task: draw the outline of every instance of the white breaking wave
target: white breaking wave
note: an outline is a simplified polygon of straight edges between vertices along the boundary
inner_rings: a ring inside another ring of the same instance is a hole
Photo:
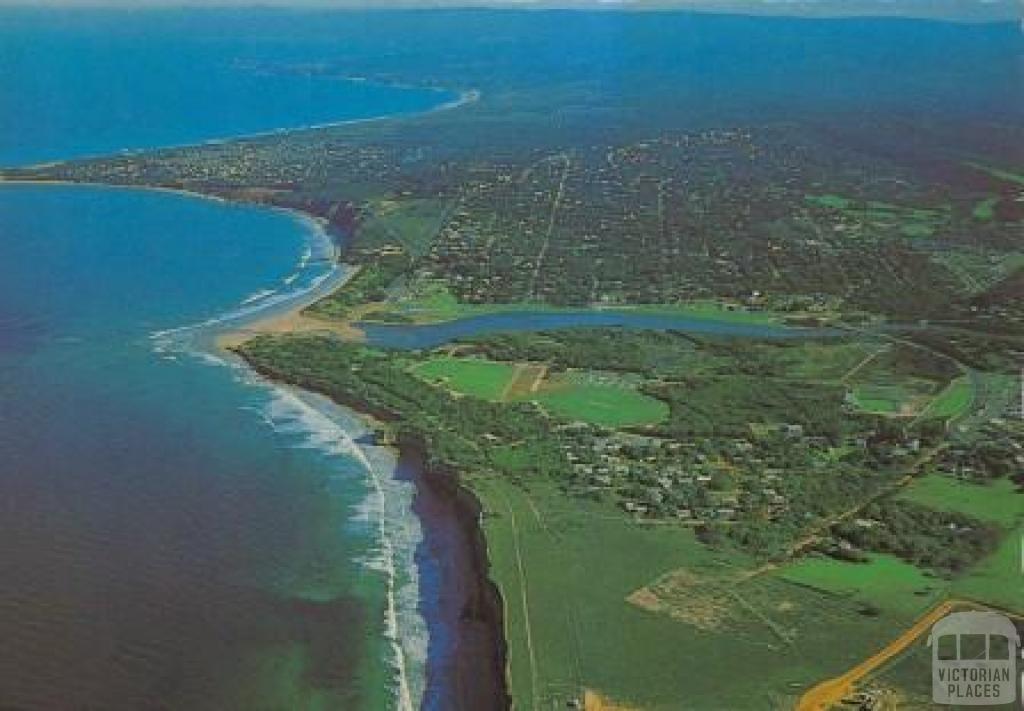
[[[355,460],[366,475],[369,492],[358,508],[359,519],[371,524],[377,547],[374,556],[360,561],[369,569],[382,574],[385,588],[384,634],[391,651],[390,663],[395,677],[395,704],[400,711],[411,711],[418,707],[424,692],[428,633],[419,611],[419,581],[414,557],[416,548],[422,540],[422,531],[418,521],[411,511],[414,488],[411,483],[396,480],[392,475],[396,464],[394,458],[380,447],[362,447],[354,440],[367,432],[356,418],[343,417],[341,410],[325,399],[280,386],[268,386],[272,396],[263,411],[263,419],[279,434],[296,438],[295,448],[315,449],[327,456]],[[399,570],[409,573],[400,577]]]
[[[425,693],[428,629],[419,609],[420,591],[415,551],[423,539],[421,524],[412,511],[414,484],[395,479],[396,460],[389,450],[374,446],[362,447],[354,440],[368,433],[358,416],[322,397],[271,383],[260,377],[239,359],[230,357],[211,347],[216,335],[243,326],[280,308],[331,290],[352,272],[333,263],[333,246],[320,224],[310,219],[312,243],[332,258],[332,268],[289,291],[265,290],[254,293],[233,310],[192,325],[158,331],[149,335],[152,350],[166,360],[176,360],[178,355],[187,355],[207,365],[230,368],[241,383],[262,388],[270,396],[264,407],[246,407],[279,435],[296,438],[293,447],[316,450],[325,456],[357,461],[365,476],[368,489],[366,499],[356,507],[356,521],[368,524],[377,544],[373,556],[357,562],[382,575],[385,591],[384,635],[390,649],[389,664],[394,675],[394,704],[399,711],[412,711],[419,706]],[[289,287],[309,272],[314,248],[307,245],[300,259],[297,272],[283,280]]]
[[[277,293],[277,291],[273,289],[266,289],[258,291],[246,298],[241,302],[243,306],[263,300]]]

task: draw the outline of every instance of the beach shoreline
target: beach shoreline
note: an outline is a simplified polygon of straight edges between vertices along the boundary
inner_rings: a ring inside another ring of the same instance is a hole
[[[267,382],[322,397],[351,412],[394,454],[397,462],[395,477],[413,483],[414,495],[411,511],[421,524],[423,537],[415,554],[421,577],[429,568],[439,573],[437,589],[419,589],[419,611],[427,625],[429,650],[426,659],[423,707],[452,709],[458,711],[505,711],[512,707],[508,686],[508,664],[504,620],[504,604],[500,589],[491,578],[488,546],[481,523],[484,508],[471,489],[462,481],[459,474],[431,461],[428,443],[406,436],[392,437],[392,425],[400,421],[399,416],[353,395],[333,393],[329,396],[297,386],[252,365],[233,347],[225,352]],[[439,637],[449,635],[454,639],[445,650],[432,646],[445,643]]]
[[[418,517],[423,528],[423,549],[434,547],[433,556],[444,558],[446,574],[441,576],[438,599],[445,608],[425,617],[426,625],[449,624],[447,632],[455,638],[452,654],[442,660],[426,655],[424,698],[454,709],[508,709],[511,704],[507,689],[506,646],[500,593],[489,577],[488,553],[482,530],[479,526],[480,504],[454,473],[434,471],[424,443],[398,442],[389,445],[414,484],[414,504],[410,514]],[[284,301],[257,303],[199,324],[189,325],[154,336],[184,333],[200,336],[194,343],[198,350],[239,363],[256,375],[276,385],[274,378],[256,372],[235,350],[245,342],[262,334],[321,333],[352,342],[364,341],[365,334],[352,323],[323,321],[302,313],[307,307],[337,290],[358,272],[358,267],[341,262],[343,235],[332,234],[325,219],[297,208],[168,185],[128,184],[15,176],[17,171],[88,160],[83,158],[0,169],[0,186],[59,186],[109,190],[149,191],[284,213],[306,226],[311,241],[328,247],[331,269],[321,280],[295,294],[283,294]],[[198,145],[207,145],[430,114],[457,108],[479,100],[479,91],[462,91],[456,99],[419,113],[367,118],[206,141]],[[349,410],[374,432],[384,431],[393,417],[358,401],[334,398],[335,403]],[[187,147],[168,146],[120,152],[122,156]],[[428,604],[420,590],[420,614]],[[453,544],[458,550],[444,549],[444,543]]]
[[[252,141],[276,137],[281,138],[300,133],[318,131],[397,120],[426,117],[434,114],[456,109],[478,102],[483,95],[479,89],[454,90],[441,87],[419,87],[408,85],[409,89],[422,89],[455,94],[455,98],[423,110],[344,120],[277,128],[230,136],[215,137],[193,142],[178,143],[138,148],[126,148],[118,151],[77,156],[69,159],[46,160],[38,162],[3,166],[0,170],[0,181],[3,181],[2,170],[22,170],[45,169],[73,162],[85,162],[120,157],[128,157],[186,149],[223,145],[230,143]],[[375,82],[381,86],[400,86],[379,82]],[[353,83],[360,80],[347,79]]]

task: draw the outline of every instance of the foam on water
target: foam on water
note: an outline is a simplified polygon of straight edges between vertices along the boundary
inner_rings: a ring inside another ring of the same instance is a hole
[[[261,301],[277,293],[277,291],[273,289],[263,289],[254,293],[242,301],[243,306]]]
[[[368,488],[366,498],[359,504],[355,521],[369,527],[375,538],[375,547],[370,555],[359,561],[368,569],[382,575],[385,588],[384,633],[391,651],[389,662],[395,678],[394,698],[397,708],[408,711],[418,707],[424,693],[426,657],[428,644],[426,624],[419,612],[419,584],[414,555],[423,537],[419,522],[412,512],[414,485],[394,478],[396,461],[388,451],[378,447],[360,445],[355,441],[367,433],[367,429],[359,420],[324,398],[286,387],[267,384],[272,395],[264,410],[264,419],[280,434],[293,440],[292,446],[305,449],[315,449],[330,457],[338,457],[357,462],[365,475]]]
[[[306,219],[310,240],[298,263],[297,271],[284,280],[295,287],[287,291],[263,290],[248,297],[235,308],[196,324],[151,333],[150,340],[153,351],[167,361],[186,355],[212,366],[229,368],[240,382],[262,389],[267,399],[258,407],[245,407],[287,442],[287,446],[318,451],[326,458],[343,460],[348,466],[337,466],[338,475],[351,476],[351,462],[357,463],[365,478],[366,496],[356,507],[352,523],[371,535],[375,543],[371,553],[356,562],[381,575],[385,591],[383,633],[389,649],[388,663],[394,680],[393,696],[396,709],[408,711],[418,708],[425,692],[428,630],[419,608],[420,593],[415,551],[423,539],[421,524],[412,511],[414,484],[395,478],[397,462],[392,452],[382,447],[360,445],[355,441],[368,433],[366,425],[355,414],[322,397],[265,381],[243,363],[210,346],[218,335],[332,290],[350,275],[350,270],[331,261],[331,268],[311,263],[315,248],[329,252],[334,249],[319,223]]]

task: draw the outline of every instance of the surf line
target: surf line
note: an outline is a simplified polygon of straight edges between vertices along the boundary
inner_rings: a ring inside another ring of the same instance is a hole
[[[291,291],[256,300],[248,299],[233,309],[195,324],[153,332],[150,336],[153,352],[162,355],[175,352],[194,357],[208,365],[229,367],[237,372],[244,383],[263,385],[285,400],[289,406],[330,426],[344,445],[345,453],[354,458],[365,471],[377,505],[377,534],[385,586],[384,634],[390,646],[396,687],[396,700],[399,711],[415,711],[412,696],[397,600],[397,576],[396,551],[388,531],[385,488],[376,469],[346,429],[327,413],[306,402],[290,388],[269,382],[254,371],[240,358],[234,357],[215,346],[217,337],[263,320],[279,311],[299,308],[313,302],[338,288],[356,272],[337,260],[337,248],[327,233],[323,222],[297,212],[285,209],[306,227],[307,246],[300,260],[297,273],[308,272],[316,268],[310,258],[315,248],[325,249],[331,254],[330,270],[311,279],[308,284]]]

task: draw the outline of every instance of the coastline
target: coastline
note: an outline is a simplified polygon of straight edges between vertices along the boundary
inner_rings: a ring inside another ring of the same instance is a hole
[[[420,612],[429,607],[432,614],[424,614],[429,635],[423,708],[459,711],[505,711],[512,707],[508,686],[507,646],[504,623],[504,605],[499,588],[491,579],[487,544],[480,522],[483,508],[473,491],[462,482],[459,474],[431,462],[427,443],[405,436],[385,444],[397,454],[397,477],[405,476],[414,486],[413,510],[422,527],[423,537],[415,556],[422,573],[433,564],[438,574],[438,586],[430,592],[420,588]],[[371,431],[385,438],[390,437],[391,425],[401,420],[396,414],[352,395],[333,394],[327,399],[357,416]],[[300,388],[287,381],[282,374],[256,368],[232,348],[226,352],[266,381],[324,397],[321,393]],[[439,633],[448,631],[453,637],[447,651],[437,649]]]
[[[218,351],[227,351],[260,334],[278,334],[298,332],[331,333],[348,341],[362,341],[366,336],[361,330],[347,323],[323,321],[303,314],[304,309],[343,285],[358,273],[358,267],[340,261],[342,251],[338,241],[329,233],[326,219],[298,209],[267,203],[249,202],[184,188],[50,179],[7,178],[0,171],[0,186],[29,186],[76,187],[103,190],[150,192],[168,194],[255,209],[269,210],[286,215],[303,224],[316,239],[329,248],[329,260],[334,267],[324,282],[306,290],[292,295],[285,294],[285,302],[272,304],[261,302],[252,304],[252,314],[244,313],[222,315],[225,322],[218,328],[213,340]],[[218,325],[211,321],[195,325],[187,325],[178,330],[196,330],[201,327]]]
[[[431,465],[427,444],[403,438],[387,445],[396,455],[396,477],[407,475],[415,490],[411,514],[418,516],[424,537],[416,551],[417,567],[424,568],[422,556],[429,556],[441,564],[435,599],[428,600],[422,587],[419,591],[419,611],[428,627],[428,652],[426,660],[423,708],[441,708],[465,711],[503,711],[512,707],[507,682],[507,655],[502,597],[489,575],[490,567],[486,541],[480,523],[483,508],[471,490],[460,482],[458,474]],[[351,341],[364,341],[364,333],[350,324],[323,321],[302,314],[308,306],[337,289],[358,273],[358,269],[338,261],[341,251],[324,228],[324,221],[293,209],[270,206],[313,226],[312,234],[333,244],[332,274],[337,276],[302,292],[276,308],[258,307],[255,313],[212,326],[214,336],[207,346],[270,382],[294,387],[251,366],[235,349],[260,334],[323,333]],[[354,397],[334,398],[330,401],[349,410],[376,434],[386,434],[396,415]],[[437,655],[434,648],[440,634],[452,635],[451,653]],[[193,195],[188,191],[164,188],[169,192]],[[315,391],[296,389],[319,396]]]
[[[417,87],[410,84],[407,88],[454,93],[455,98],[423,110],[353,119],[349,119],[289,127],[276,128],[229,136],[215,137],[193,142],[177,143],[137,148],[126,148],[118,151],[83,155],[67,159],[56,159],[18,165],[8,165],[0,169],[0,181],[3,180],[2,169],[26,170],[50,168],[68,163],[93,161],[119,157],[134,156],[193,148],[198,148],[277,137],[286,137],[299,133],[324,130],[411,118],[420,118],[455,109],[478,102],[483,94],[477,89],[452,90],[441,87]],[[376,82],[382,86],[389,86],[385,83]],[[354,83],[360,80],[348,79]]]
[[[420,546],[424,550],[436,545],[435,558],[442,558],[446,569],[439,581],[438,599],[444,605],[437,618],[425,620],[432,639],[438,624],[451,624],[454,641],[451,655],[442,660],[428,653],[425,664],[424,707],[475,710],[511,708],[507,687],[505,634],[500,594],[489,576],[488,554],[479,520],[481,507],[471,492],[459,483],[455,474],[433,470],[423,443],[401,442],[392,447],[414,486],[414,501],[411,514],[420,518],[424,539]],[[311,242],[324,245],[329,253],[330,271],[302,290],[278,294],[278,299],[261,299],[200,323],[151,334],[160,353],[160,340],[183,336],[200,357],[227,358],[259,377],[276,382],[259,373],[234,352],[234,348],[262,333],[319,332],[352,341],[364,340],[362,332],[351,325],[326,322],[301,314],[306,307],[337,289],[356,274],[359,268],[340,262],[342,249],[338,235],[329,232],[326,220],[300,209],[218,195],[182,187],[13,177],[11,171],[90,160],[84,157],[29,166],[9,166],[0,170],[0,186],[63,186],[95,189],[149,191],[284,213],[306,226]],[[212,140],[187,146],[206,145],[429,114],[456,108],[479,100],[479,91],[462,91],[457,98],[423,112],[367,118]],[[336,402],[379,432],[392,417],[354,400]],[[120,156],[187,147],[170,146],[120,152]],[[422,615],[426,602],[420,590],[419,611]],[[444,543],[453,544],[458,550],[444,549]],[[456,534],[444,539],[443,531]],[[420,515],[430,508],[434,515]],[[448,563],[459,560],[453,569]]]

